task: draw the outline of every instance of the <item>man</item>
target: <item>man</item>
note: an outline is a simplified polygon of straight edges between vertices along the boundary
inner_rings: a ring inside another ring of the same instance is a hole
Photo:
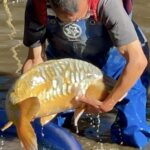
[[[25,21],[24,44],[29,47],[29,53],[26,61],[23,67],[23,73],[33,66],[42,62],[44,62],[42,56],[45,49],[45,40],[47,39],[49,44],[46,50],[47,59],[71,57],[88,61],[94,64],[103,70],[105,74],[112,77],[117,80],[117,83],[108,97],[102,103],[93,104],[98,110],[100,112],[109,112],[116,106],[118,112],[116,120],[111,129],[112,135],[112,140],[117,143],[123,142],[125,144],[131,145],[139,147],[146,145],[150,137],[150,128],[147,124],[146,119],[147,81],[148,79],[146,70],[144,71],[147,65],[147,60],[145,54],[148,56],[148,52],[147,41],[140,29],[131,19],[132,13],[132,0],[52,0],[28,0],[25,15]],[[87,102],[86,97],[80,97],[80,101]],[[129,94],[120,102],[119,102],[126,93]]]

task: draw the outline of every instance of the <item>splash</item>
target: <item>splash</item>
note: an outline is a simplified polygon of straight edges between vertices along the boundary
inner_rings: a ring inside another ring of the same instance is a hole
[[[4,142],[5,143],[3,135],[0,135],[0,150],[2,150],[4,146]]]

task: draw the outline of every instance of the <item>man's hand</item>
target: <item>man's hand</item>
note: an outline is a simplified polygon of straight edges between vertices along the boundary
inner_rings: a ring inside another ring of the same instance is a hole
[[[76,100],[76,101],[80,102],[85,103],[95,108],[96,109],[98,109],[101,104],[102,103],[98,100],[86,97],[87,96],[81,95],[83,96],[79,96],[75,98]]]
[[[116,101],[109,99],[104,100],[103,103],[102,101],[100,106],[99,104],[99,112],[102,113],[108,112],[112,110],[113,110],[113,109],[117,102],[114,102]]]
[[[107,100],[108,101],[99,102],[101,103],[97,106],[99,107],[95,107],[92,105],[87,105],[86,110],[86,112],[94,114],[103,113],[109,112],[109,111],[113,110],[113,109],[116,104],[115,102],[111,102]]]
[[[114,101],[110,99],[107,99],[102,102],[98,100],[89,98],[85,96],[80,96],[82,97],[78,97],[76,100],[83,103],[86,103],[87,105],[86,111],[92,113],[102,113],[111,111],[113,109],[117,102]]]
[[[37,65],[43,62],[44,62],[42,55],[44,55],[43,52],[44,46],[38,46],[40,47],[33,48],[29,48],[28,56],[26,60],[23,65],[22,69],[22,73],[24,73],[31,69],[32,67]]]
[[[97,114],[98,113],[103,113],[111,111],[117,103],[118,102],[120,102],[125,96],[126,98],[127,92],[122,98],[117,101],[113,101],[115,100],[111,99],[109,95],[108,96],[105,100],[101,101],[95,99],[89,98],[83,95],[76,97],[76,100],[79,102],[88,104],[87,105],[86,112]]]
[[[23,66],[22,73],[24,73],[31,69],[33,67],[43,62],[43,59],[41,58],[39,58],[35,60],[31,59],[27,59],[24,64]]]

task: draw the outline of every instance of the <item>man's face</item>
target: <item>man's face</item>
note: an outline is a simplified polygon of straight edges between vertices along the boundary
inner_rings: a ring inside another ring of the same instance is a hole
[[[52,8],[55,12],[57,16],[61,21],[66,22],[74,22],[79,20],[85,18],[86,15],[89,9],[88,2],[88,0],[79,0],[78,4],[78,8],[77,12],[73,13],[67,12],[60,8],[54,8],[52,5]]]

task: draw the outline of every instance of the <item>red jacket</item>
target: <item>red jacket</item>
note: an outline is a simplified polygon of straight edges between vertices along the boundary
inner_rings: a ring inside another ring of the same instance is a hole
[[[35,12],[37,16],[40,23],[42,24],[46,24],[47,22],[47,10],[46,6],[47,0],[32,0],[35,8]],[[97,13],[96,13],[98,2],[101,0],[89,0],[89,4],[90,8],[93,12],[93,14],[96,21],[97,19]],[[132,11],[132,0],[123,0],[124,7],[128,14]]]

